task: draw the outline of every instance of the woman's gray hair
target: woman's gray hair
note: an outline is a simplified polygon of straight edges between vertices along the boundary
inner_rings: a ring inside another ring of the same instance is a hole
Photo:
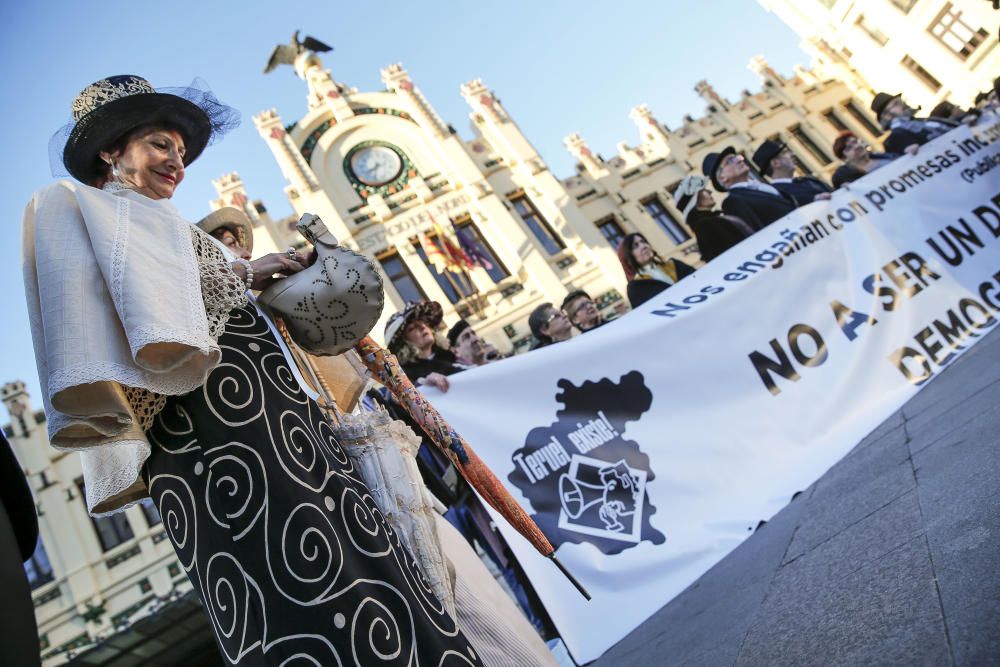
[[[529,329],[536,339],[543,342],[552,342],[552,338],[542,333],[542,328],[547,325],[548,312],[551,310],[557,310],[552,303],[546,302],[536,307],[530,314],[528,320]]]

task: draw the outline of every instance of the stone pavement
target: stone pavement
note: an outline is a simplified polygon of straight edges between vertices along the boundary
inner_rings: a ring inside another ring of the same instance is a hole
[[[855,449],[720,563],[592,664],[606,667],[688,665],[935,665],[1000,665],[1000,330],[994,330],[866,438]]]

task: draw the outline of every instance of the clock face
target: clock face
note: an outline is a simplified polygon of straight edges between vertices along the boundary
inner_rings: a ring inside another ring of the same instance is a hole
[[[397,152],[386,146],[375,145],[366,147],[356,151],[351,157],[351,169],[358,180],[367,185],[376,186],[388,183],[396,179],[402,169],[402,159]]]

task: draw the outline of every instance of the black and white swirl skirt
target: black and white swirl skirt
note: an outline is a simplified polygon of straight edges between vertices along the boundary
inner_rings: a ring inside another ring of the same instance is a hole
[[[382,515],[314,403],[298,387],[265,320],[250,306],[235,313],[219,341],[223,358],[202,388],[170,400],[147,434],[155,447],[144,471],[150,493],[163,518],[166,531],[208,615],[221,652],[228,663],[247,665],[427,665],[481,665],[480,659],[441,604],[430,593],[413,560]]]

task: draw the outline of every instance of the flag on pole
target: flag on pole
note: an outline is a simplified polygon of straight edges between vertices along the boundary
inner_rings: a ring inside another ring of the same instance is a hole
[[[452,220],[451,224],[459,244],[464,253],[471,261],[473,265],[477,265],[487,270],[491,270],[494,266],[478,246],[467,230],[460,228]]]
[[[428,261],[440,275],[446,271],[450,269],[449,261],[441,247],[436,243],[425,232],[420,235],[420,244]]]
[[[444,257],[447,262],[448,269],[459,274],[464,269],[476,266],[472,259],[468,257],[462,248],[455,244],[429,212],[428,213],[432,223],[433,230],[437,236],[437,240]]]

